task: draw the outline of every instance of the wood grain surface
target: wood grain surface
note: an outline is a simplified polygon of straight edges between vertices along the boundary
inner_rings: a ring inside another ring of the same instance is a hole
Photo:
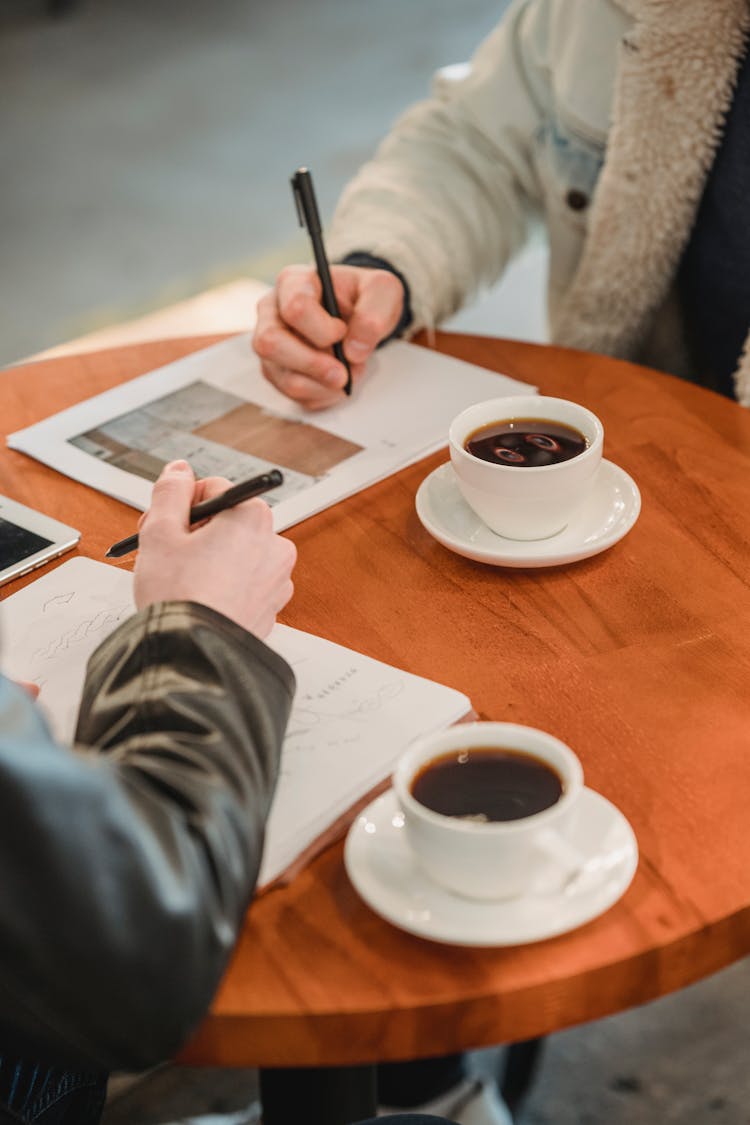
[[[425,533],[413,509],[417,485],[448,456],[443,451],[289,530],[299,549],[295,595],[282,620],[466,692],[482,717],[527,723],[550,731],[571,745],[583,761],[587,783],[619,805],[636,830],[642,859],[631,889],[607,914],[570,934],[530,946],[499,950],[445,947],[410,936],[381,921],[359,900],[344,872],[340,844],[327,852],[288,886],[255,903],[212,1011],[183,1055],[184,1062],[231,1065],[330,1065],[422,1056],[535,1036],[636,1005],[697,980],[750,952],[750,589],[750,413],[709,392],[634,365],[567,350],[489,339],[438,334],[438,349],[535,384],[544,392],[572,398],[595,410],[605,425],[605,455],[635,477],[644,498],[641,516],[633,531],[607,553],[569,566],[527,571],[495,569],[451,554]],[[32,364],[0,374],[3,426],[7,433],[212,341],[194,340],[144,345]],[[108,544],[133,531],[138,513],[15,452],[0,452],[0,491],[82,528],[81,553],[101,559]]]

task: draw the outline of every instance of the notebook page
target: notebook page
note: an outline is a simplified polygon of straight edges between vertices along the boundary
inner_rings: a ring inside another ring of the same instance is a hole
[[[272,882],[352,805],[389,774],[398,757],[414,739],[455,722],[470,710],[470,701],[462,693],[408,673],[308,633],[277,624],[267,641],[293,667],[297,680],[297,691],[282,751],[279,780],[267,828],[266,843],[259,885]],[[94,650],[133,610],[131,572],[80,557],[67,562],[0,603],[0,667],[6,676],[40,683],[40,704],[58,741],[71,743],[87,660]]]

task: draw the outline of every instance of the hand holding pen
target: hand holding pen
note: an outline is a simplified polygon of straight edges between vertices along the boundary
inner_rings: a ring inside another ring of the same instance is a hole
[[[259,302],[253,345],[260,358],[263,373],[281,392],[310,409],[319,409],[339,402],[348,380],[347,363],[354,386],[364,372],[367,361],[379,343],[393,331],[400,320],[404,302],[404,289],[399,279],[390,271],[346,265],[330,265],[328,272],[338,313],[326,312],[324,284],[316,267],[293,265],[282,271],[273,290]],[[298,185],[310,184],[308,170],[300,169],[292,181]],[[338,343],[343,350],[344,364],[332,351]],[[300,207],[308,195],[296,194]],[[319,220],[311,216],[310,223],[317,227]],[[320,248],[325,261],[321,235]]]
[[[276,616],[293,594],[291,573],[297,555],[293,542],[273,532],[272,512],[260,498],[223,507],[200,528],[191,531],[195,510],[203,504],[215,504],[227,496],[232,485],[223,478],[209,478],[196,483],[190,465],[179,461],[167,465],[155,485],[150,508],[141,523],[134,579],[134,597],[139,610],[156,603],[188,601],[209,607],[261,638],[266,636],[274,624]]]
[[[211,494],[190,509],[188,517],[189,526],[195,525],[252,498],[259,496],[283,484],[283,475],[277,468],[250,479],[233,485],[221,478],[212,478],[199,482],[198,488],[203,492],[211,488]],[[139,546],[139,534],[136,533],[115,543],[107,550],[105,558],[118,558],[137,550]],[[217,493],[213,484],[218,480],[227,486]],[[186,462],[173,462],[166,469],[173,469],[177,465],[186,465],[188,471],[192,472]]]
[[[340,314],[323,241],[322,228],[315,193],[309,169],[300,168],[291,179],[292,190],[300,224],[307,229],[310,238],[317,271],[321,287],[323,308],[332,317],[340,319]],[[335,341],[332,346],[333,354],[346,370],[346,378],[342,389],[346,395],[351,395],[352,385],[351,368],[340,341]]]

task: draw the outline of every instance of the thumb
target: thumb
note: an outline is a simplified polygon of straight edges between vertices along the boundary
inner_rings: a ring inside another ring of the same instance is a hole
[[[154,485],[150,508],[147,514],[148,519],[157,519],[161,522],[182,530],[189,528],[189,514],[195,490],[195,478],[190,465],[185,461],[180,460],[167,464]]]

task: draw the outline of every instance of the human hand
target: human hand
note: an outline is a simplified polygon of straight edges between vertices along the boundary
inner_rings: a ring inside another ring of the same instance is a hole
[[[227,479],[215,477],[196,482],[190,466],[182,460],[167,465],[154,486],[151,507],[139,524],[139,548],[135,569],[135,601],[139,609],[162,600],[188,600],[217,610],[262,639],[271,631],[277,614],[293,596],[291,573],[296,560],[295,544],[273,533],[271,509],[260,497],[243,502],[190,529],[189,514],[192,505],[223,493],[231,485]]]
[[[309,409],[320,409],[339,401],[347,376],[346,369],[329,351],[334,343],[341,342],[351,368],[353,384],[362,377],[367,360],[378,344],[394,330],[402,315],[405,288],[396,275],[386,270],[344,265],[331,266],[331,276],[342,318],[331,317],[321,305],[321,286],[316,270],[311,266],[292,265],[282,271],[273,290],[259,300],[253,346],[260,359],[263,374],[280,391]]]

